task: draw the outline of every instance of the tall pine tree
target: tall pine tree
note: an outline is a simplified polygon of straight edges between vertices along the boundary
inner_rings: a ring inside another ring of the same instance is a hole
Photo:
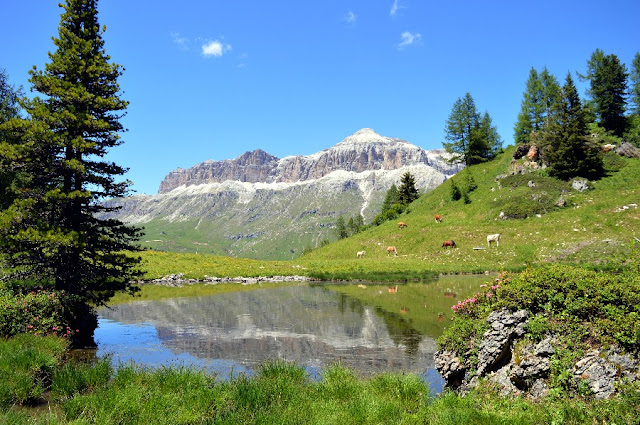
[[[44,70],[30,70],[32,90],[44,95],[24,104],[29,119],[7,122],[10,131],[21,138],[21,143],[15,145],[1,144],[0,149],[3,167],[15,167],[29,175],[29,182],[20,189],[21,196],[0,216],[0,248],[4,254],[3,269],[9,273],[5,278],[33,279],[46,283],[52,283],[56,289],[67,291],[76,319],[76,326],[85,342],[91,341],[92,326],[95,322],[94,306],[104,304],[117,290],[136,289],[130,282],[141,274],[138,267],[140,259],[125,252],[138,250],[137,240],[141,230],[113,219],[99,218],[100,214],[115,210],[100,204],[101,199],[126,196],[129,183],[115,181],[127,170],[103,158],[110,149],[122,143],[119,134],[124,130],[120,122],[128,103],[119,97],[120,89],[117,80],[122,73],[122,66],[111,62],[104,48],[103,32],[98,23],[97,0],[66,0],[60,22],[58,37],[53,39],[57,50],[50,54]]]
[[[4,69],[0,69],[0,143],[4,143],[8,145],[17,143],[16,136],[2,125],[15,118],[19,118],[21,109],[19,101],[23,94],[21,88],[17,88],[9,83],[9,79],[8,75]],[[0,210],[4,210],[12,203],[16,195],[14,182],[21,177],[16,169],[0,169]]]
[[[549,162],[551,175],[565,180],[578,176],[592,179],[601,176],[603,169],[602,159],[599,155],[599,149],[589,144],[587,140],[587,124],[584,110],[574,83],[569,73],[561,91],[561,97],[552,114],[548,132],[549,145],[545,147],[547,151],[545,155]]]
[[[631,83],[630,92],[630,102],[632,106],[632,111],[635,115],[640,116],[640,52],[634,56],[631,67],[630,78]]]
[[[533,67],[530,71],[529,78],[526,84],[526,90],[523,95],[523,99],[521,103],[521,109],[514,130],[514,136],[516,143],[525,144],[530,143],[530,134],[533,132],[539,132],[546,126],[552,107],[559,100],[560,87],[556,79],[545,67],[539,74]]]
[[[477,111],[474,100],[470,94],[466,93],[464,97],[457,99],[446,122],[445,131],[445,139],[449,141],[443,143],[446,151],[452,155],[452,162],[461,162],[467,166],[487,161],[492,158],[501,146],[501,142],[496,128],[492,125],[490,116],[485,112],[484,117]]]
[[[606,55],[601,49],[596,49],[587,63],[587,74],[581,77],[589,81],[590,85],[587,93],[591,98],[591,106],[598,122],[603,128],[617,136],[624,134],[626,120],[624,115],[626,106],[627,86],[627,74],[626,67],[614,54]]]

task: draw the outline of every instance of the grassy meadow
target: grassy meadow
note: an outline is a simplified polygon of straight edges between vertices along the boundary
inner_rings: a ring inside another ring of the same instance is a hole
[[[202,278],[206,276],[240,276],[303,275],[323,279],[401,280],[428,279],[440,273],[482,273],[486,271],[519,271],[530,265],[549,263],[580,264],[599,269],[619,268],[631,254],[635,238],[640,237],[640,209],[629,205],[640,203],[640,160],[607,156],[608,176],[590,183],[593,188],[582,193],[572,189],[570,184],[546,176],[543,170],[529,174],[509,176],[496,181],[496,176],[508,174],[513,150],[512,146],[494,161],[470,167],[410,205],[407,212],[394,220],[317,249],[292,261],[267,261],[215,256],[206,254],[182,254],[153,251],[141,252],[146,279],[153,279],[174,273],[184,273],[186,278]],[[461,187],[467,177],[468,172],[478,187],[469,194],[470,203],[451,200],[450,191],[451,180]],[[486,235],[501,233],[500,246],[487,247]],[[451,239],[456,242],[456,249],[442,248],[442,241]],[[398,257],[387,255],[386,246],[396,246]],[[567,206],[557,208],[556,203],[562,196]],[[435,213],[444,216],[441,223],[434,222]],[[356,258],[356,252],[366,250],[365,258]],[[501,212],[516,218],[498,219]],[[406,228],[398,229],[399,220],[408,223]]]

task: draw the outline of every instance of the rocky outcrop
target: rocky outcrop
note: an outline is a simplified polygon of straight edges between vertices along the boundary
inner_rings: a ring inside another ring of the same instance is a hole
[[[447,175],[455,174],[461,166],[447,164],[440,156],[445,155],[443,150],[427,151],[403,140],[381,136],[371,129],[362,129],[331,148],[306,156],[290,156],[280,159],[259,149],[252,152],[247,152],[235,159],[219,161],[209,160],[188,169],[177,169],[168,174],[160,185],[159,193],[166,193],[178,187],[214,183],[221,183],[228,180],[253,183],[288,183],[318,179],[338,170],[360,173],[365,171],[384,170],[395,170],[406,166],[427,165],[437,171]]]
[[[502,395],[525,395],[535,399],[539,399],[549,394],[548,380],[551,369],[552,356],[556,353],[556,340],[551,334],[537,342],[527,342],[522,339],[530,315],[525,309],[512,313],[506,310],[491,312],[486,321],[490,327],[477,344],[477,361],[473,367],[470,358],[476,348],[470,348],[465,354],[466,361],[452,351],[442,349],[435,353],[435,366],[445,380],[448,387],[464,392],[477,386],[481,377],[496,385]],[[623,353],[617,346],[607,350],[595,349],[587,353],[573,364],[570,371],[575,383],[584,382],[588,387],[596,399],[605,399],[615,394],[617,384],[623,379],[630,381],[640,381],[640,360],[627,353]]]

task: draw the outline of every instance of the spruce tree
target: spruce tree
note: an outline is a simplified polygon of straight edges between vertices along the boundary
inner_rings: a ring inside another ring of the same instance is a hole
[[[121,197],[127,194],[129,183],[115,180],[126,172],[125,168],[102,158],[112,149],[122,143],[119,134],[124,130],[120,122],[128,103],[120,98],[120,88],[117,82],[123,67],[110,61],[104,47],[103,32],[98,23],[97,0],[66,0],[60,22],[58,37],[53,40],[56,47],[43,71],[34,68],[30,71],[32,90],[41,94],[25,104],[28,120],[13,120],[8,123],[10,130],[21,138],[21,143],[10,146],[4,142],[0,148],[3,167],[14,167],[28,174],[30,180],[20,190],[21,195],[0,217],[0,248],[3,254],[5,278],[33,279],[53,286],[68,293],[79,335],[82,342],[90,342],[95,320],[94,306],[104,304],[117,290],[136,290],[131,281],[140,276],[139,259],[125,252],[139,250],[137,243],[141,229],[125,225],[118,220],[98,217],[115,209],[101,204],[102,199]]]
[[[402,205],[407,205],[419,198],[419,194],[417,189],[415,185],[415,179],[413,175],[409,172],[405,172],[401,178],[401,184],[398,190],[399,200]]]
[[[381,209],[380,214],[384,214],[384,213],[392,208],[394,204],[399,203],[399,196],[398,189],[394,183],[388,190],[385,195],[385,197]]]
[[[445,131],[445,139],[449,141],[442,143],[446,151],[452,155],[451,162],[463,163],[467,166],[487,161],[492,158],[501,146],[501,142],[496,129],[492,124],[489,114],[485,112],[484,117],[477,111],[474,100],[470,94],[466,93],[464,97],[457,99],[446,122]]]
[[[630,76],[630,83],[631,81],[630,94],[631,112],[636,115],[640,117],[640,52],[634,56],[631,67]]]
[[[617,136],[621,136],[624,132],[626,121],[624,115],[626,106],[627,80],[628,75],[624,64],[614,54],[606,55],[601,49],[596,49],[587,64],[587,74],[581,77],[589,81],[590,86],[587,92],[591,99],[591,106],[599,123],[603,128]]]
[[[539,74],[533,67],[530,71],[529,78],[526,84],[526,90],[523,95],[523,99],[521,103],[521,109],[514,130],[514,136],[516,143],[525,144],[530,143],[530,133],[542,131],[546,126],[549,115],[554,104],[558,102],[560,87],[556,79],[545,67]]]
[[[338,239],[343,239],[348,237],[349,236],[348,232],[343,216],[339,216],[336,223],[336,233],[338,237]]]
[[[591,179],[599,177],[602,173],[603,167],[598,148],[587,143],[587,125],[584,111],[576,87],[569,73],[561,92],[561,98],[554,111],[549,129],[549,144],[546,156],[550,164],[550,174],[556,177],[567,180],[573,177],[586,177]]]
[[[9,83],[9,77],[4,69],[0,69],[0,143],[11,145],[18,142],[15,136],[4,124],[15,118],[19,118],[21,109],[19,101],[23,94],[21,88],[17,88]],[[4,210],[12,203],[16,196],[14,183],[20,176],[16,169],[9,169],[8,167],[0,170],[0,210]]]

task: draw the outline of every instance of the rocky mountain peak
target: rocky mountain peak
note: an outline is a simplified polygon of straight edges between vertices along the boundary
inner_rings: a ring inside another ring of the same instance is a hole
[[[404,140],[382,136],[370,128],[363,128],[332,147],[307,156],[295,155],[280,159],[260,149],[247,152],[232,160],[216,161],[206,161],[188,169],[177,169],[168,174],[160,185],[159,193],[165,193],[182,186],[189,186],[233,181],[245,183],[291,183],[318,179],[337,171],[346,171],[358,173],[376,170],[394,170],[408,166],[428,166],[439,172],[451,174],[457,171],[444,163],[440,158],[441,151],[427,151]]]

